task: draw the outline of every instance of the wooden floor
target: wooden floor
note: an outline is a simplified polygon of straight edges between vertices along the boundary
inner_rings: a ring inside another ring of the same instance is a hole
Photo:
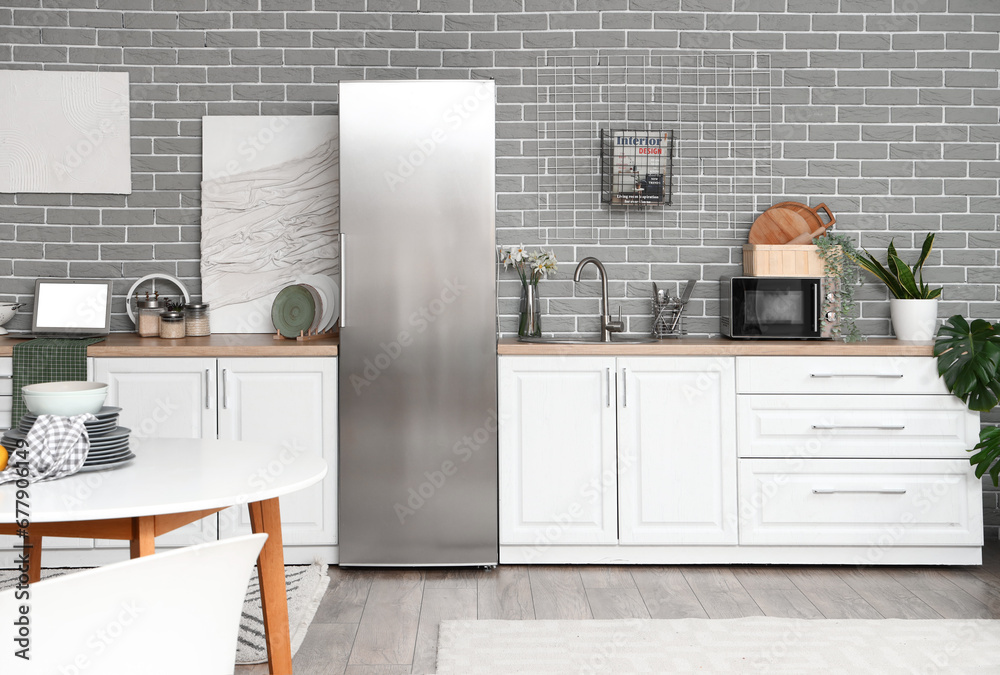
[[[607,619],[640,617],[658,619],[692,617],[716,619],[762,615],[779,617],[880,619],[1000,618],[1000,542],[991,541],[984,550],[984,565],[973,567],[666,566],[500,566],[494,570],[428,571],[388,570],[350,570],[330,567],[331,584],[294,662],[294,675],[387,675],[434,672],[438,626],[441,619]],[[236,675],[266,675],[266,666],[237,667]]]

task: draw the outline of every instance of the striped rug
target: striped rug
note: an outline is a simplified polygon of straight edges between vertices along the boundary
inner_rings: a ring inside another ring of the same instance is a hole
[[[998,673],[997,647],[1000,643],[1000,621],[972,620],[817,620],[753,617],[737,619],[611,620],[553,621],[442,621],[439,632],[437,675],[508,675],[518,673],[544,673],[548,675],[603,673],[702,673],[830,674]]]
[[[290,626],[291,651],[293,656],[305,638],[309,625],[314,617],[330,581],[326,565],[314,563],[308,566],[286,566],[285,570]],[[262,611],[256,567],[249,582],[242,615],[237,647],[236,664],[264,663],[267,659],[264,640]]]
[[[286,566],[285,571],[289,610],[291,649],[293,655],[302,643],[319,606],[330,580],[327,574],[327,566],[318,562],[308,566]],[[249,582],[242,615],[235,663],[240,664],[266,663],[266,651],[264,642],[262,613],[256,567]],[[0,570],[0,590],[12,587],[16,584],[17,572],[10,570]],[[74,569],[42,569],[42,579],[78,571]]]

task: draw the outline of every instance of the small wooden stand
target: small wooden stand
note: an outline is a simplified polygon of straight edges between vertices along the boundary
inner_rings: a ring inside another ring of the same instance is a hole
[[[324,332],[312,332],[300,331],[300,334],[294,338],[288,338],[284,336],[278,330],[272,339],[281,340],[312,341],[316,340],[336,338],[339,336],[339,330],[335,329],[332,329]]]

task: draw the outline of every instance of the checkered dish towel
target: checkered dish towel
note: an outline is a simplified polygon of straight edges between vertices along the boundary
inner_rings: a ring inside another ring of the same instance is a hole
[[[40,482],[56,479],[75,473],[83,466],[90,449],[89,437],[84,423],[98,419],[93,415],[88,413],[69,417],[40,414],[26,437],[28,474],[26,478],[29,482]],[[0,484],[23,478],[13,467],[0,473]],[[11,453],[8,466],[12,467],[18,460],[16,451]]]

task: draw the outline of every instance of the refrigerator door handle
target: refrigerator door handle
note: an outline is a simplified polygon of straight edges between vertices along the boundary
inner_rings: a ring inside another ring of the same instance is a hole
[[[343,232],[338,232],[339,242],[340,270],[340,316],[339,321],[340,327],[344,327],[346,323],[346,261],[345,248],[346,236]]]

